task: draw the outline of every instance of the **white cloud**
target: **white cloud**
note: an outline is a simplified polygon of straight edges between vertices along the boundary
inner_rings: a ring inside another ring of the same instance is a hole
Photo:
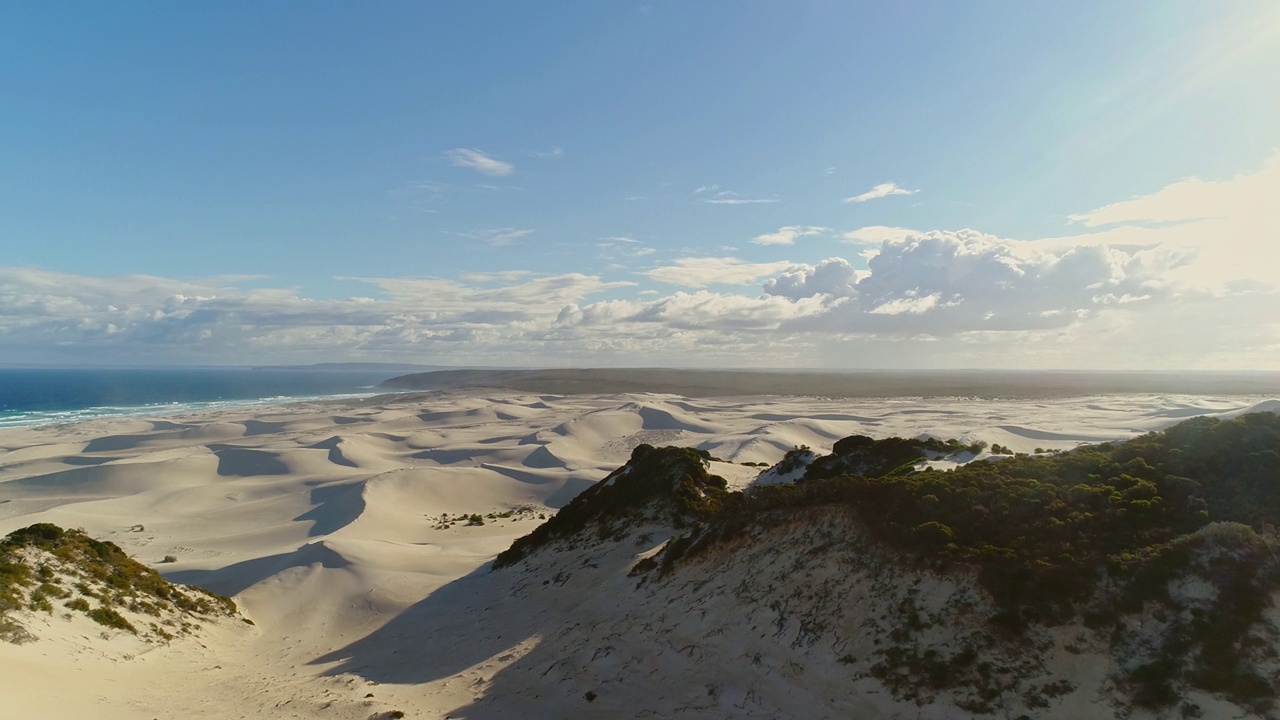
[[[373,285],[381,291],[378,297],[359,296],[335,300],[312,300],[293,288],[246,288],[261,280],[227,277],[187,280],[148,276],[90,277],[23,268],[0,268],[0,341],[13,361],[35,362],[188,363],[224,363],[311,362],[327,358],[381,359],[422,357],[423,353],[469,353],[495,362],[508,357],[513,348],[537,342],[564,306],[577,303],[592,294],[633,285],[575,273],[532,277],[522,273],[505,276],[510,283],[496,288],[477,287],[474,283],[434,278],[339,278]],[[505,278],[495,273],[472,279],[488,282]],[[454,344],[463,340],[473,344],[459,351]]]
[[[464,273],[458,277],[462,282],[480,284],[496,282],[507,283],[511,283],[533,275],[532,271],[522,270],[510,270],[506,271],[480,272]]]
[[[870,200],[883,198],[898,195],[912,195],[919,191],[905,189],[892,182],[875,185],[871,190],[861,194],[844,199],[844,203],[862,203]]]
[[[853,297],[856,293],[856,284],[866,274],[857,272],[844,258],[829,258],[814,266],[796,266],[765,282],[763,287],[765,294],[785,297],[795,300],[811,297],[815,295],[827,295],[835,297]]]
[[[936,292],[922,297],[917,291],[909,291],[906,295],[886,302],[867,311],[869,314],[892,315],[910,314],[917,315],[927,312],[938,306],[941,294]]]
[[[795,301],[773,296],[755,298],[704,291],[691,293],[681,292],[653,301],[634,301],[626,300],[604,301],[580,307],[576,305],[564,308],[556,322],[563,327],[621,326],[622,332],[644,334],[644,330],[626,325],[657,325],[676,330],[690,330],[694,329],[735,331],[776,329],[786,322],[822,312],[825,306],[819,299],[811,298]]]
[[[483,242],[489,245],[497,247],[508,246],[536,231],[532,229],[506,228],[488,228],[464,234],[463,237]]]
[[[318,299],[297,287],[273,287],[262,277],[220,277],[186,280],[150,276],[90,277],[25,268],[0,268],[0,345],[8,362],[217,363],[308,362],[335,359],[407,360],[428,357],[468,364],[526,363],[949,367],[1272,368],[1280,348],[1279,222],[1274,198],[1280,195],[1280,159],[1274,157],[1259,170],[1226,180],[1178,182],[1156,192],[1082,213],[1074,218],[1086,232],[1057,238],[1010,240],[970,230],[928,232],[880,226],[862,227],[843,236],[865,260],[830,257],[814,265],[785,262],[752,262],[733,257],[685,257],[644,273],[646,280],[680,285],[660,291],[574,272],[550,276],[496,269],[446,278],[346,278],[364,286],[347,299]],[[635,256],[653,251],[632,236],[600,239],[599,252],[617,258],[618,272],[635,272]],[[476,241],[507,238],[527,230],[501,227],[468,235]]]
[[[700,187],[695,191],[695,195],[705,195],[700,198],[701,202],[709,204],[736,205],[763,204],[771,204],[781,202],[778,197],[768,197],[758,198],[744,197],[735,192],[726,190],[717,190],[718,185]]]
[[[1088,212],[1070,216],[1070,220],[1091,227],[1121,223],[1170,223],[1256,216],[1276,218],[1280,216],[1277,199],[1280,195],[1280,154],[1269,159],[1261,171],[1224,181],[1205,181],[1194,178],[1171,184],[1154,193],[1101,207]]]
[[[1258,171],[1219,181],[1187,180],[1175,183],[1153,193],[1071,216],[1072,221],[1099,231],[1037,240],[1032,244],[1048,249],[1085,245],[1142,248],[1183,255],[1186,260],[1169,280],[1221,293],[1235,283],[1250,282],[1275,287],[1280,276],[1280,179],[1280,154],[1275,154]]]
[[[494,158],[478,150],[462,148],[448,150],[445,154],[450,163],[455,166],[473,169],[483,174],[498,177],[510,175],[516,167],[511,163]]]
[[[613,236],[604,238],[597,244],[603,256],[613,258],[632,258],[649,256],[656,253],[655,248],[647,247],[640,241],[628,236]]]
[[[752,239],[751,243],[762,245],[794,245],[796,238],[819,235],[829,232],[829,228],[814,226],[793,226],[782,226],[776,232],[759,235]]]
[[[719,258],[681,258],[674,261],[675,265],[663,266],[647,271],[645,275],[655,281],[688,287],[699,288],[715,284],[740,285],[753,283],[764,277],[794,266],[792,262],[751,263],[733,257]]]
[[[922,234],[921,231],[898,227],[882,226],[866,226],[843,234],[842,239],[847,242],[856,243],[878,244],[888,240],[902,240],[910,236]]]

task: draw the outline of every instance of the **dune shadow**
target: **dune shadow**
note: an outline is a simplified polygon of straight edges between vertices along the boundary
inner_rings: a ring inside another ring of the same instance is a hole
[[[449,583],[410,607],[378,630],[343,647],[312,660],[313,665],[338,663],[323,674],[332,676],[350,673],[378,683],[419,684],[447,678],[496,656],[530,638],[550,630],[551,622],[542,623],[538,613],[520,613],[515,596],[519,584],[532,581],[533,577],[511,569],[491,573],[491,563],[487,562],[467,575]]]
[[[558,490],[546,497],[543,502],[549,507],[558,509],[568,504],[571,500],[579,495],[588,488],[595,485],[597,481],[588,479],[571,478]]]
[[[551,477],[535,472],[493,463],[483,463],[481,467],[517,481],[534,485],[540,485],[564,481],[563,485],[545,498],[542,502],[549,507],[559,509],[588,488],[596,484],[597,480],[588,478],[567,477],[559,476]]]
[[[539,446],[527,455],[523,462],[524,466],[537,469],[563,469],[567,467],[566,462],[557,456],[545,444]]]
[[[341,436],[335,435],[323,441],[307,446],[309,449],[324,449],[328,451],[328,461],[334,464],[348,467],[357,468],[357,464],[347,458],[339,447],[343,440]]]
[[[60,462],[70,465],[81,466],[94,466],[103,464],[111,461],[117,459],[112,457],[100,457],[80,455],[73,455],[60,458]]]
[[[288,423],[277,421],[244,420],[242,423],[246,430],[244,436],[247,437],[266,434],[273,434],[281,432],[286,428]]]
[[[315,507],[292,519],[296,521],[310,521],[314,524],[308,531],[308,537],[315,537],[331,534],[355,521],[364,511],[366,504],[363,493],[365,480],[352,483],[313,488],[310,494],[310,501]]]
[[[414,453],[409,457],[419,460],[427,460],[435,462],[441,465],[450,465],[473,460],[477,454],[485,451],[477,449],[462,448],[464,449],[429,449]]]
[[[343,568],[351,564],[347,559],[321,542],[306,544],[290,552],[242,561],[214,570],[189,570],[162,572],[166,580],[173,583],[196,585],[226,596],[236,595],[272,576],[290,568],[318,564],[325,568]]]
[[[393,434],[381,432],[373,432],[368,433],[368,437],[371,437],[380,439],[395,443],[403,443],[408,439],[407,436]]]
[[[1078,441],[1082,439],[1097,440],[1107,439],[1105,435],[1085,434],[1075,434],[1046,431],[1014,425],[1002,425],[996,427],[1013,435],[1033,440],[1060,441]]]
[[[342,425],[375,422],[374,418],[361,417],[339,416],[333,416],[329,419],[335,424]]]
[[[82,452],[88,453],[97,452],[105,452],[135,449],[143,442],[165,437],[164,433],[157,434],[125,435],[119,435],[96,438],[87,443]]]
[[[219,444],[212,444],[207,446],[218,458],[217,475],[224,476],[248,477],[263,475],[283,475],[289,472],[288,466],[280,460],[277,453],[266,451]]]

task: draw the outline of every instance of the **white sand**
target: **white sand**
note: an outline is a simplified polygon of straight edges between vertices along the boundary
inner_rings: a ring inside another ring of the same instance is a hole
[[[667,395],[553,396],[456,393],[374,405],[315,404],[206,414],[150,421],[131,418],[0,432],[0,535],[39,521],[81,528],[161,570],[173,581],[196,583],[234,597],[253,626],[234,621],[210,624],[197,636],[154,646],[80,618],[24,614],[40,641],[19,646],[0,643],[5,717],[80,718],[369,718],[399,708],[412,717],[443,717],[480,699],[492,715],[539,716],[539,707],[510,696],[486,697],[488,679],[536,649],[542,639],[528,628],[558,627],[575,616],[572,605],[539,608],[545,622],[491,614],[493,581],[482,582],[494,555],[537,525],[537,512],[549,513],[624,462],[638,443],[697,446],[726,461],[774,463],[797,444],[828,453],[834,441],[851,434],[952,437],[998,443],[1020,453],[1130,437],[1195,415],[1239,412],[1263,398],[1113,396],[1052,401],[850,400],[755,398],[685,399]],[[477,526],[441,527],[441,515],[524,511]],[[712,470],[745,487],[757,470],[717,462]],[[156,565],[166,554],[178,557],[177,563]],[[657,678],[678,669],[654,667]]]

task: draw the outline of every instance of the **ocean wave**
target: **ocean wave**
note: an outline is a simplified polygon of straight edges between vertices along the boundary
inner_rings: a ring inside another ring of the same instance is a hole
[[[248,399],[156,403],[133,406],[102,406],[70,409],[14,411],[0,411],[0,429],[21,428],[68,424],[108,418],[127,417],[171,417],[217,410],[275,406],[320,401],[368,398],[380,394],[371,388],[369,392],[312,395],[304,396],[277,396]]]

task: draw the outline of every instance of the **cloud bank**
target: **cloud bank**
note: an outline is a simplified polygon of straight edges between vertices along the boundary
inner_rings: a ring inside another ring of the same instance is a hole
[[[9,363],[252,364],[361,360],[510,364],[847,367],[1273,368],[1280,349],[1280,252],[1280,221],[1273,198],[1280,197],[1280,159],[1271,159],[1262,170],[1225,181],[1186,180],[1144,196],[1077,214],[1072,222],[1086,231],[1061,237],[1014,241],[974,230],[928,231],[873,225],[845,232],[804,225],[782,226],[759,252],[796,250],[787,240],[819,234],[838,236],[859,248],[849,257],[833,256],[811,264],[784,259],[756,262],[734,257],[683,257],[636,269],[657,254],[629,236],[604,238],[590,254],[625,261],[611,266],[620,277],[574,272],[543,274],[500,268],[448,278],[340,278],[366,289],[345,299],[312,297],[301,288],[273,287],[269,277],[237,276],[179,279],[142,275],[95,277],[30,268],[0,268],[0,344]],[[512,242],[529,231],[501,227],[474,238],[493,243]]]

